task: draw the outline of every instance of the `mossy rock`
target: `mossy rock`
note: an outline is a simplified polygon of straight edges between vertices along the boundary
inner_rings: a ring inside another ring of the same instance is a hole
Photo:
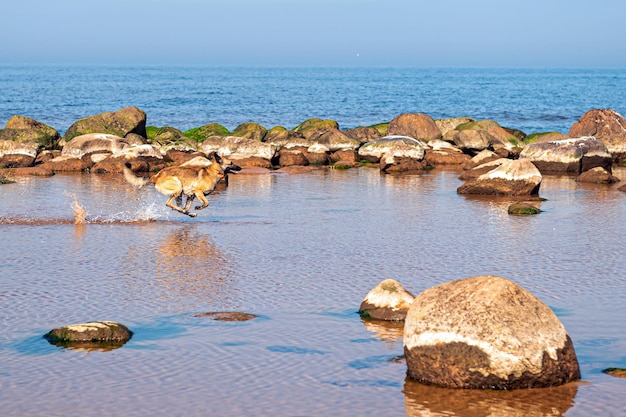
[[[75,137],[86,134],[95,133],[104,133],[124,137],[130,133],[134,133],[146,138],[146,115],[144,111],[134,106],[130,106],[113,112],[106,112],[81,119],[71,125],[66,132],[62,141],[66,143]]]
[[[296,132],[302,133],[307,131],[320,129],[323,128],[331,128],[338,129],[339,127],[338,123],[333,120],[324,120],[317,118],[312,118],[305,121],[293,129]]]
[[[151,139],[153,139],[156,135],[159,129],[159,127],[153,126],[147,126],[146,129],[146,138],[150,140]]]
[[[132,332],[124,325],[119,323],[108,321],[96,321],[69,325],[54,329],[42,336],[52,344],[64,347],[88,347],[113,345],[114,346],[121,346],[132,338]]]
[[[513,136],[519,141],[524,142],[527,136],[528,135],[524,132],[518,129],[503,127],[503,129]]]
[[[534,215],[538,214],[542,211],[535,206],[529,203],[525,202],[517,202],[512,204],[508,208],[508,213],[512,215],[523,216]]]
[[[183,132],[185,136],[190,138],[194,140],[198,143],[203,141],[212,136],[226,136],[230,135],[230,131],[225,127],[218,123],[211,123],[199,127],[193,128],[189,130]]]
[[[252,122],[248,122],[242,124],[238,126],[232,131],[232,135],[234,136],[246,138],[261,141],[263,140],[267,132],[268,132],[266,128],[261,125],[257,123]]]
[[[384,122],[386,123],[381,123],[369,126],[378,130],[382,137],[386,136],[387,134],[388,129],[389,125],[389,122]]]
[[[6,124],[5,129],[0,130],[0,140],[10,140],[22,143],[34,141],[46,149],[55,149],[61,137],[58,131],[47,125],[30,118],[23,116],[13,115]]]
[[[608,368],[603,370],[602,372],[615,377],[622,378],[626,378],[626,369],[624,368],[615,368],[611,367],[613,368]]]
[[[524,144],[530,144],[542,141],[546,141],[562,139],[564,135],[559,132],[552,131],[550,132],[538,132],[527,135],[524,140]]]
[[[152,143],[158,144],[163,147],[174,147],[181,146],[187,148],[196,149],[197,144],[194,140],[184,135],[183,132],[173,127],[167,126],[157,129],[149,140]]]
[[[488,130],[497,127],[502,127],[498,123],[492,120],[480,120],[482,121],[477,121],[464,123],[458,126],[457,126],[455,130]]]

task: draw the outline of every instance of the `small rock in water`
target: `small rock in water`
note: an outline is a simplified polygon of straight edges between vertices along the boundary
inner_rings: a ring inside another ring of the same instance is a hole
[[[210,317],[214,320],[219,321],[246,321],[259,317],[252,314],[240,312],[207,312],[205,313],[200,313],[195,315],[195,317]]]
[[[626,369],[622,368],[607,368],[602,371],[602,372],[615,377],[622,378],[626,378]]]
[[[403,321],[415,297],[403,287],[398,281],[391,279],[386,279],[380,283],[370,291],[362,302],[359,309],[359,314],[364,317],[381,320],[398,321]]]
[[[108,321],[96,321],[69,325],[54,329],[42,336],[52,344],[64,347],[105,347],[110,346],[119,347],[126,343],[132,336],[132,332],[125,326],[119,323]]]

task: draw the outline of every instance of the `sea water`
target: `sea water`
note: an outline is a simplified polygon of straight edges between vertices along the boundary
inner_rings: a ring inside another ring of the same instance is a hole
[[[607,367],[626,367],[623,300],[626,296],[626,258],[622,247],[626,229],[626,195],[615,186],[579,184],[571,177],[545,176],[540,190],[542,214],[529,217],[508,216],[507,207],[514,199],[459,196],[459,171],[448,167],[416,175],[381,175],[376,167],[345,170],[320,169],[304,175],[275,174],[231,176],[229,188],[211,195],[210,206],[193,219],[165,208],[164,197],[150,187],[134,189],[120,175],[58,174],[50,178],[24,177],[0,188],[0,410],[7,416],[57,416],[78,414],[105,416],[249,416],[380,416],[553,416],[626,416],[625,381],[602,373]],[[406,111],[420,111],[437,117],[468,116],[493,119],[524,131],[565,130],[585,111],[598,106],[619,109],[625,75],[617,71],[425,70],[337,69],[55,68],[2,68],[2,114],[24,114],[63,130],[80,117],[133,104],[147,111],[149,123],[187,128],[217,120],[229,128],[248,120],[293,126],[310,117],[335,118],[345,127],[378,123]],[[554,310],[571,337],[581,366],[583,382],[558,389],[505,392],[459,391],[423,386],[406,379],[401,326],[362,320],[356,312],[367,292],[382,280],[393,277],[415,294],[440,283],[482,274],[500,275],[528,289]],[[41,336],[54,327],[93,320],[114,320],[128,325],[134,337],[121,348],[106,351],[69,349],[51,345]],[[219,322],[201,314],[216,311],[239,311],[258,316],[247,322]],[[613,174],[626,182],[626,170],[617,167]]]

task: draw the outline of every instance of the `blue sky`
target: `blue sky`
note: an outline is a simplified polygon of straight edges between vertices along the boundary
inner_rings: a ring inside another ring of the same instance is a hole
[[[4,3],[0,37],[0,64],[254,65],[301,66],[534,67],[626,67],[626,1],[622,0],[319,0],[54,0],[21,0]]]

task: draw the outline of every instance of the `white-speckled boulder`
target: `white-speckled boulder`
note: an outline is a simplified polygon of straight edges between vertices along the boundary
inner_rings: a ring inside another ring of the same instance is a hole
[[[474,179],[468,181],[457,189],[458,194],[472,194],[495,195],[511,196],[530,195],[538,194],[542,180],[542,176],[538,169],[527,159],[511,160],[505,159],[498,167],[483,174]],[[501,162],[499,160],[493,162]]]
[[[560,385],[580,378],[579,366],[572,342],[563,325],[549,307],[528,291],[509,280],[494,276],[479,276],[447,283],[428,289],[416,297],[406,317],[404,332],[404,347],[409,377],[420,382],[452,388],[493,389],[510,389],[544,387]]]
[[[370,291],[360,305],[359,312],[363,317],[390,321],[400,321],[404,320],[409,308],[413,301],[414,296],[401,285],[398,281],[391,279],[386,279],[380,283]]]
[[[26,142],[19,142],[8,140],[0,140],[0,167],[25,167],[33,165],[41,145],[34,141]]]
[[[526,146],[520,154],[520,159],[528,159],[533,162],[542,174],[559,173],[564,173],[579,174],[592,168],[600,166],[605,168],[610,172],[612,165],[612,157],[604,143],[593,137],[584,137],[572,138],[547,142],[536,142]]]
[[[93,322],[89,322],[69,325],[54,329],[44,335],[45,339],[54,344],[70,345],[74,344],[79,345],[83,343],[90,344],[98,343],[107,344],[125,344],[132,336],[132,332],[124,325],[119,323],[108,321],[97,321]]]

